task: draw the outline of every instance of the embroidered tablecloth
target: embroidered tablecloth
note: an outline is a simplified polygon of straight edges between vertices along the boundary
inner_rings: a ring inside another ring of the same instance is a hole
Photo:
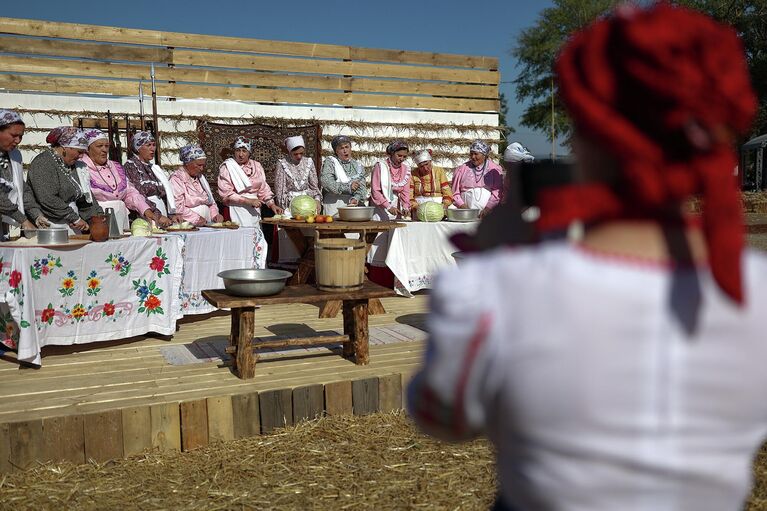
[[[42,346],[77,344],[125,338],[152,332],[168,335],[175,333],[177,305],[183,265],[181,259],[182,241],[176,236],[152,238],[131,238],[68,248],[0,248],[0,297],[4,297],[4,303],[0,303],[0,329],[4,344],[18,349],[18,359],[39,365]]]
[[[452,254],[458,250],[449,241],[450,236],[459,232],[475,232],[479,222],[468,222],[464,223],[443,221],[441,222],[407,222],[406,227],[380,234],[368,254],[368,263],[375,266],[387,266],[395,276],[394,290],[400,295],[410,297],[414,291],[431,288],[433,278],[440,269],[456,264]]]

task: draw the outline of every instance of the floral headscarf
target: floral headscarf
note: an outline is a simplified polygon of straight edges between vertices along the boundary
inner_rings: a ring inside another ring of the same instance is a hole
[[[88,147],[89,146],[98,140],[102,139],[107,140],[108,138],[106,134],[102,131],[94,128],[95,129],[89,129],[83,132],[86,139]]]
[[[333,138],[331,142],[331,146],[334,152],[336,152],[336,150],[340,145],[345,144],[347,143],[351,145],[352,142],[350,138],[346,136],[342,135],[338,135]]]
[[[235,150],[241,148],[245,148],[248,152],[252,152],[252,141],[244,136],[238,136],[233,143],[233,149]]]
[[[407,143],[402,140],[397,140],[392,142],[387,146],[386,150],[387,154],[392,155],[400,150],[409,150]]]
[[[0,109],[0,128],[4,127],[11,124],[19,123],[24,124],[24,123],[21,117],[16,111],[7,109]]]
[[[58,145],[65,147],[83,150],[87,150],[88,144],[84,131],[78,128],[72,127],[63,127],[57,141]]]
[[[481,140],[475,140],[470,147],[470,152],[475,152],[483,154],[486,156],[490,153],[491,149],[489,145],[485,142]]]
[[[132,140],[132,144],[135,151],[138,151],[139,148],[144,145],[155,141],[155,139],[150,131],[137,131],[133,136]]]
[[[203,149],[199,145],[195,144],[191,144],[180,148],[179,155],[180,153],[180,159],[183,164],[186,164],[192,161],[200,159],[206,159],[207,157]]]

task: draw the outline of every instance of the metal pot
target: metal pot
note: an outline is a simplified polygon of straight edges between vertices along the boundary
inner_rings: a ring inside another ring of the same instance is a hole
[[[68,229],[64,228],[45,228],[36,230],[37,242],[40,244],[67,244],[69,241]]]
[[[339,219],[343,221],[370,221],[374,212],[374,207],[356,206],[352,206],[350,207],[339,207],[338,210]]]
[[[287,279],[292,276],[292,273],[282,270],[268,269],[254,269],[247,268],[243,269],[235,269],[223,271],[217,275],[223,279],[225,289],[231,294],[239,296],[265,296],[277,294],[281,292],[285,286]]]
[[[467,222],[474,221],[478,220],[480,209],[457,209],[447,208],[447,216],[449,221],[458,222]]]

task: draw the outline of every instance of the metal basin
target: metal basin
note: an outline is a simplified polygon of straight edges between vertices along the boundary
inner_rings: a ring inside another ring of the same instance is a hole
[[[459,265],[465,261],[467,257],[467,253],[460,251],[456,251],[458,252],[453,252],[451,255]]]
[[[45,228],[43,229],[37,229],[36,231],[37,242],[41,244],[67,244],[69,241],[68,229],[64,228]]]
[[[353,207],[339,207],[338,210],[339,219],[343,221],[370,221],[374,212],[374,208],[372,207],[357,206],[357,207],[351,206]]]
[[[447,216],[449,221],[458,222],[467,222],[474,221],[478,220],[480,209],[453,209],[449,208],[447,211]]]
[[[239,296],[264,296],[279,294],[285,286],[287,279],[292,276],[292,273],[282,270],[268,269],[235,269],[223,271],[217,275],[223,279],[225,288],[229,293]]]

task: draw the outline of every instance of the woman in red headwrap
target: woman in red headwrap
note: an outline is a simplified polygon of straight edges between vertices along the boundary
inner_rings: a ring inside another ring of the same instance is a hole
[[[423,429],[445,439],[464,439],[485,432],[496,445],[500,486],[498,509],[539,510],[740,510],[750,488],[752,457],[767,433],[767,372],[763,368],[767,347],[762,311],[767,307],[767,256],[744,248],[741,207],[732,169],[735,164],[734,137],[747,131],[756,108],[740,41],[732,29],[688,9],[659,4],[645,10],[623,9],[576,34],[566,45],[555,66],[562,100],[574,121],[578,184],[540,193],[541,233],[564,229],[577,218],[587,225],[582,241],[551,241],[513,250],[506,248],[468,258],[460,268],[440,276],[433,291],[426,360],[409,387],[411,413]],[[702,196],[705,210],[697,221],[683,216],[683,202],[692,195]]]

